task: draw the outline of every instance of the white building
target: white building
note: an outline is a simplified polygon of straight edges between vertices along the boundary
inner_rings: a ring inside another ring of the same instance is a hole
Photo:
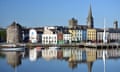
[[[116,40],[120,40],[120,28],[118,28],[118,21],[114,21],[113,26],[113,28],[109,28],[109,40],[113,42],[118,41]]]
[[[63,33],[63,37],[64,43],[66,43],[70,44],[71,42],[71,38],[72,38],[70,33],[66,32],[68,33]]]
[[[53,28],[55,27],[46,27],[45,26],[44,31],[42,35],[42,44],[57,44],[57,38],[56,29]]]
[[[36,43],[37,41],[37,31],[34,29],[30,29],[29,34],[29,39],[32,43]]]
[[[99,42],[103,42],[103,38],[104,30],[102,29],[97,29],[97,41]],[[105,35],[107,38],[108,39],[109,38],[109,34],[108,29],[105,34]]]
[[[105,37],[106,36],[108,41],[110,42],[114,42],[115,41],[120,40],[120,29],[119,29],[110,28],[106,29]],[[99,30],[101,29],[97,29],[97,41],[98,41],[102,42],[103,38],[103,33],[104,33],[103,29]]]
[[[109,40],[120,40],[120,29],[111,29],[113,28],[109,29]]]
[[[57,34],[42,34],[42,44],[57,44]]]

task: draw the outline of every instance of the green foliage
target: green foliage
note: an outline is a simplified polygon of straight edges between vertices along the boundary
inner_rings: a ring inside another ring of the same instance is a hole
[[[6,41],[6,30],[0,30],[0,40],[5,41]]]

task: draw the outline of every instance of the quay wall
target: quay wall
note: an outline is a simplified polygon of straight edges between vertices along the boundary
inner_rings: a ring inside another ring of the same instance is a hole
[[[85,48],[97,48],[97,49],[101,48],[105,49],[103,48],[120,48],[120,44],[116,43],[102,44],[104,43],[90,43],[92,44],[83,43],[69,44],[47,44],[33,43],[18,43],[16,44],[10,44],[12,45],[8,44],[0,44],[0,48],[9,47],[7,48],[12,47],[25,47],[29,48],[38,47],[49,47],[53,46],[54,48],[54,46],[59,47],[72,47]]]

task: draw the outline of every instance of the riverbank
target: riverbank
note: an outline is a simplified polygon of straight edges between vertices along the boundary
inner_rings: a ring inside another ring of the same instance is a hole
[[[62,47],[73,47],[86,48],[86,47],[89,48],[120,48],[120,43],[105,43],[107,44],[103,43],[81,43],[67,44],[47,44],[33,43],[19,43],[13,44],[1,43],[0,46],[0,48],[5,48],[18,47],[24,47],[28,48],[39,47],[55,47],[53,46]]]

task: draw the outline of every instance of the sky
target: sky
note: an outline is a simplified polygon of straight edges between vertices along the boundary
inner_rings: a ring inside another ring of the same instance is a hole
[[[35,27],[52,26],[68,26],[69,23],[67,22],[73,17],[78,20],[78,24],[81,25],[86,25],[87,19],[88,14],[90,5],[91,5],[92,9],[92,14],[94,18],[94,26],[97,28],[103,28],[104,24],[104,17],[106,20],[106,27],[113,27],[113,23],[115,20],[119,20],[117,21],[120,22],[120,4],[120,0],[0,0],[0,27],[8,27],[14,21],[15,21],[21,25],[27,27]],[[119,26],[120,28],[120,25]]]

